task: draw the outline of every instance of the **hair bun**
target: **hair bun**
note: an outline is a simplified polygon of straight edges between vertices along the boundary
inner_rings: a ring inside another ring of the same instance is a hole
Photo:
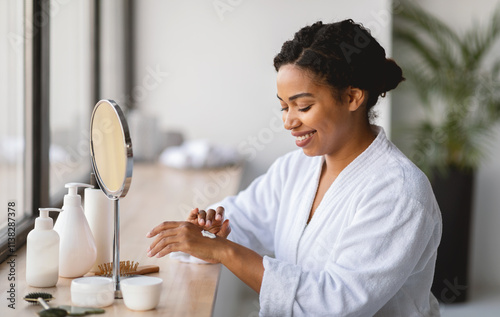
[[[385,60],[384,67],[385,81],[383,86],[382,93],[384,93],[391,90],[396,88],[400,82],[404,81],[405,79],[402,73],[402,69],[398,66],[394,60],[389,58]]]

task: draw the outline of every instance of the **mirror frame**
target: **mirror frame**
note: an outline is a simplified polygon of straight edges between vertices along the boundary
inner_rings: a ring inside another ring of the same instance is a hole
[[[92,166],[97,181],[102,190],[108,198],[115,200],[125,196],[129,189],[131,183],[133,166],[133,154],[129,128],[124,113],[114,100],[103,99],[96,104],[92,113],[90,124],[90,147]],[[126,160],[126,167],[125,176],[123,180],[122,185],[118,190],[114,191],[110,190],[102,181],[95,158],[95,149],[94,149],[92,129],[96,112],[102,104],[111,106],[118,118],[123,134],[123,143],[125,148]]]

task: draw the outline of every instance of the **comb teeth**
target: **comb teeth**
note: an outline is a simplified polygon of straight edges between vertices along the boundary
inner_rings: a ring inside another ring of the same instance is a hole
[[[130,261],[120,261],[120,276],[126,276],[134,274],[137,270],[139,264],[138,262]],[[105,263],[98,265],[99,271],[97,274],[98,275],[110,277],[113,273],[113,262],[109,262],[111,263]]]
[[[52,294],[41,292],[33,292],[26,295],[25,295],[23,299],[28,302],[35,305],[39,304],[37,300],[38,298],[42,298],[43,299],[47,302],[54,299],[54,298],[52,295]]]

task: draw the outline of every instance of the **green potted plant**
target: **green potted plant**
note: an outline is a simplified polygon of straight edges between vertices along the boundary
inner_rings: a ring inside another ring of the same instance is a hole
[[[493,129],[500,119],[500,57],[492,51],[500,36],[500,7],[496,9],[487,25],[476,25],[467,31],[460,33],[450,27],[433,15],[419,7],[405,1],[399,11],[394,17],[394,50],[398,52],[404,75],[407,79],[406,86],[417,96],[418,102],[423,108],[423,115],[410,127],[403,130],[406,135],[410,136],[411,143],[409,155],[413,160],[429,177],[441,210],[443,219],[443,237],[439,248],[434,282],[432,290],[435,296],[442,302],[462,302],[466,300],[469,283],[467,275],[468,250],[474,176],[494,137]]]

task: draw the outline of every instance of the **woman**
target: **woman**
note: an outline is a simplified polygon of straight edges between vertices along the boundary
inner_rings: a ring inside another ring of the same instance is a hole
[[[385,57],[385,51],[366,29],[349,19],[338,23],[326,24],[318,22],[297,32],[293,40],[285,42],[274,62],[277,72],[277,94],[283,113],[284,128],[290,131],[300,149],[279,158],[264,175],[258,178],[244,191],[219,203],[217,209],[202,210],[194,209],[186,222],[165,222],[154,228],[147,237],[156,237],[148,250],[148,256],[163,256],[175,251],[182,251],[212,263],[222,263],[260,295],[261,316],[439,316],[438,303],[430,292],[441,229],[440,213],[427,178],[386,137],[383,129],[370,123],[378,97],[395,88],[403,79],[401,70],[394,61]],[[213,240],[204,236],[203,228],[217,234]],[[223,221],[225,211],[228,219]]]

